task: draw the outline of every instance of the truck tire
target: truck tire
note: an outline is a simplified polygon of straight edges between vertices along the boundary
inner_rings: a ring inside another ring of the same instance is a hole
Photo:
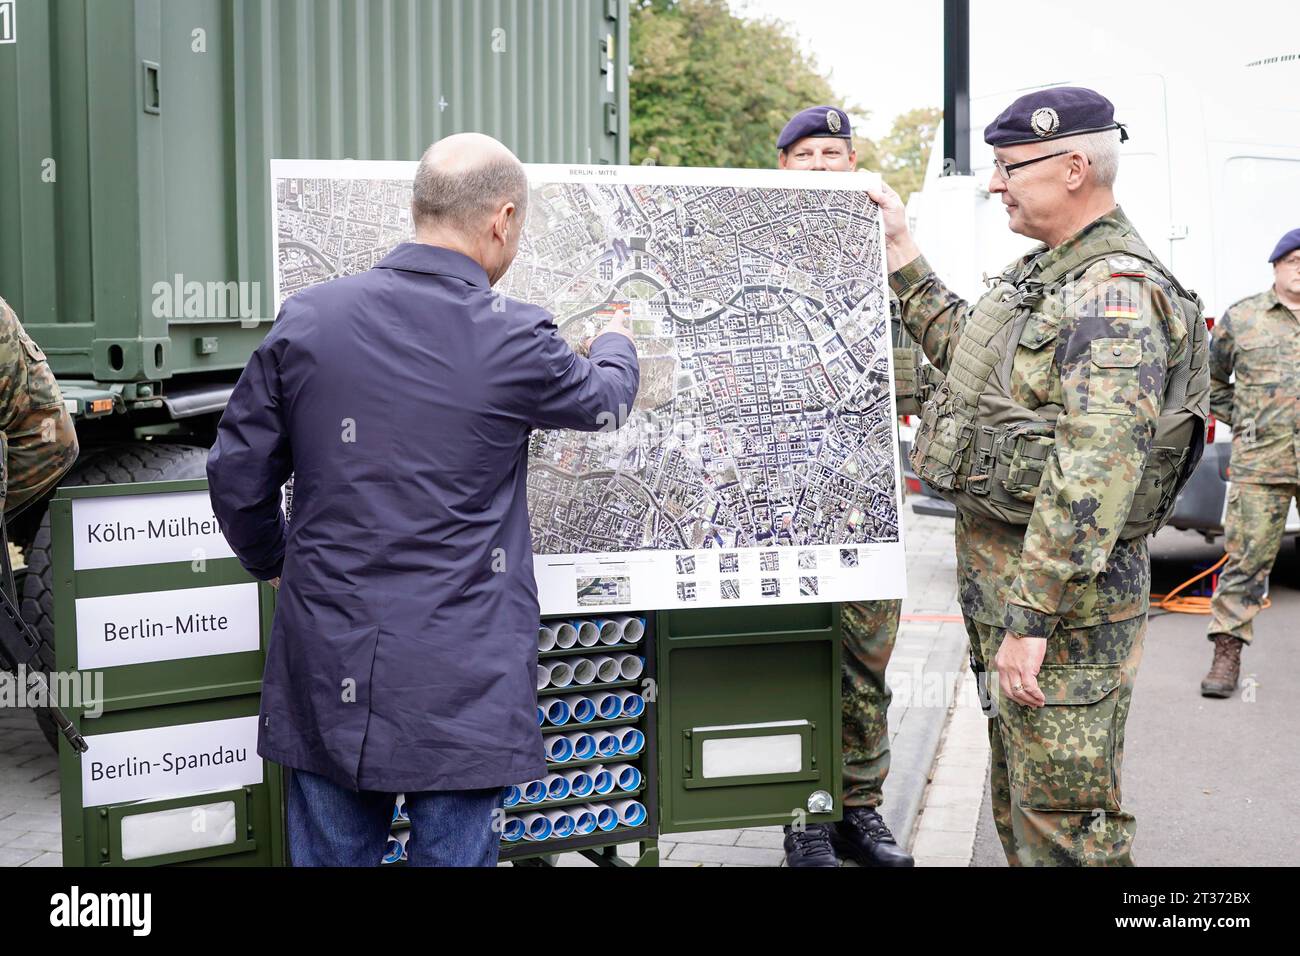
[[[208,449],[187,445],[147,442],[136,442],[94,450],[77,462],[61,486],[98,485],[199,478],[204,477]],[[27,572],[20,587],[22,616],[41,638],[40,658],[45,670],[53,670],[55,666],[55,634],[50,554],[51,537],[48,509],[26,553]],[[37,721],[51,747],[57,751],[59,733],[48,713],[37,711]]]

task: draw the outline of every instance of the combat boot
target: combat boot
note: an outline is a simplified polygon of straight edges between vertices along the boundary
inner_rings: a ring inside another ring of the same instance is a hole
[[[1225,634],[1215,634],[1214,638],[1215,650],[1211,668],[1201,683],[1201,694],[1206,697],[1221,698],[1231,697],[1237,686],[1239,677],[1241,652],[1244,642],[1239,638]]]
[[[846,807],[842,821],[834,826],[833,840],[837,850],[863,867],[914,867],[914,858],[898,845],[892,833],[875,808],[863,807]]]
[[[789,826],[785,827],[784,847],[787,866],[794,867],[839,867],[840,861],[833,848],[831,840],[830,827],[824,824],[809,824],[797,830]]]

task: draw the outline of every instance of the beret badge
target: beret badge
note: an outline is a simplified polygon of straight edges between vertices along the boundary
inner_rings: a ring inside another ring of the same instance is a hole
[[[834,110],[828,110],[826,114],[826,121],[828,129],[833,133],[838,133],[842,125],[838,112]]]
[[[1049,137],[1056,133],[1060,126],[1059,116],[1055,110],[1049,107],[1042,107],[1034,111],[1030,120],[1030,126],[1037,135],[1044,138]]]

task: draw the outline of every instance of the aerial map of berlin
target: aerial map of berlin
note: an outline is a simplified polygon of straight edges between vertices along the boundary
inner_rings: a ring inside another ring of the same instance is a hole
[[[577,347],[619,311],[627,313],[639,350],[642,387],[623,428],[593,433],[537,431],[530,440],[529,489],[535,568],[543,614],[881,599],[903,596],[905,581],[899,523],[900,489],[882,229],[877,208],[864,190],[873,175],[736,170],[556,165],[527,167],[533,188],[517,259],[496,290],[549,309],[566,340]],[[275,161],[272,165],[277,303],[310,284],[368,269],[411,233],[410,197],[414,163]]]

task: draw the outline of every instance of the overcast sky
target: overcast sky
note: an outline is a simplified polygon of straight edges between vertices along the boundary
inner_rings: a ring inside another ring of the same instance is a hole
[[[971,0],[972,90],[977,95],[1093,75],[1197,70],[1240,65],[1260,57],[1300,52],[1300,2],[1296,0],[1182,0]],[[887,132],[895,115],[920,106],[942,107],[942,0],[730,0],[740,15],[769,16],[789,22],[840,95],[872,112],[865,133],[876,138]]]

